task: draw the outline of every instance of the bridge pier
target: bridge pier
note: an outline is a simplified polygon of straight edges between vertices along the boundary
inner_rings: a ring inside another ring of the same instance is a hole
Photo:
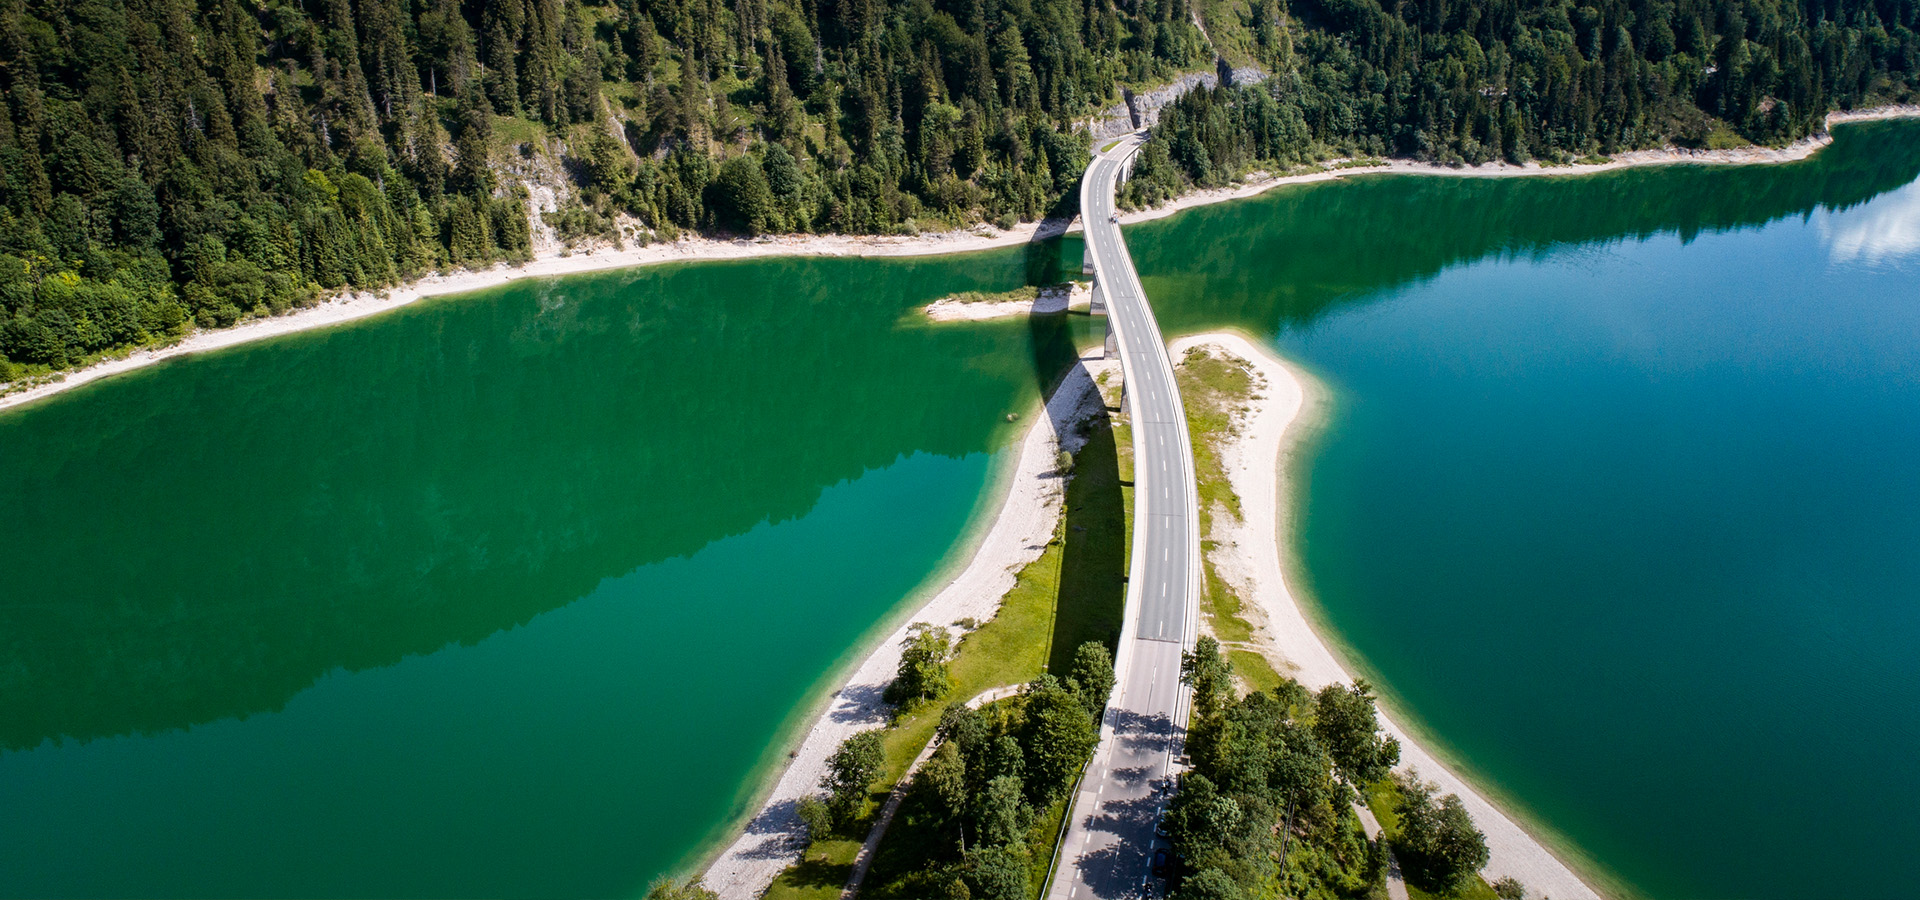
[[[1110,359],[1118,357],[1118,347],[1116,326],[1111,316],[1103,283],[1096,273],[1092,283],[1089,311],[1089,315],[1105,318],[1105,332],[1102,359]]]

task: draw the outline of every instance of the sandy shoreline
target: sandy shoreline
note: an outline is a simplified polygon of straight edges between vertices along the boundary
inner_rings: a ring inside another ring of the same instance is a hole
[[[1003,503],[968,567],[864,660],[827,703],[745,831],[707,868],[707,884],[725,897],[756,897],[801,850],[793,802],[815,788],[826,758],[846,735],[885,722],[878,691],[893,675],[907,623],[990,618],[1019,568],[1041,553],[1059,513],[1062,486],[1052,472],[1059,444],[1074,435],[1071,425],[1097,395],[1086,370],[1077,368],[1046,405],[1047,416],[1028,430]],[[785,236],[752,240],[691,239],[636,248],[544,255],[523,266],[435,275],[386,291],[348,293],[285,315],[254,319],[228,329],[196,332],[168,347],[139,351],[66,374],[63,379],[0,395],[0,410],[21,406],[94,381],[176,357],[363,319],[429,297],[480,290],[527,278],[553,277],[675,262],[794,256],[899,257],[974,252],[1020,245],[1067,232],[1069,223],[1051,220],[1000,232],[990,227],[905,237]],[[1300,428],[1288,426],[1314,409],[1303,383],[1285,364],[1236,335],[1207,335],[1174,341],[1175,356],[1203,339],[1247,360],[1267,379],[1267,392],[1228,458],[1231,480],[1249,515],[1215,557],[1223,576],[1236,581],[1267,618],[1265,625],[1277,667],[1311,687],[1352,678],[1286,588],[1280,537],[1292,534],[1284,479]],[[1498,163],[1462,169],[1398,159],[1372,166],[1255,179],[1227,188],[1193,192],[1160,207],[1121,215],[1128,224],[1167,217],[1187,209],[1256,195],[1276,187],[1386,172],[1463,177],[1502,177],[1589,174],[1639,166],[1682,163],[1753,164],[1804,160],[1832,141],[1823,133],[1781,149],[1753,148],[1723,151],[1649,150],[1620,154],[1606,164],[1551,167]],[[1534,891],[1567,900],[1599,897],[1564,864],[1416,741],[1388,717],[1388,727],[1403,740],[1403,762],[1464,800],[1494,851],[1488,878],[1513,875]],[[1920,105],[1832,114],[1828,124],[1920,116]],[[1025,311],[992,310],[997,317]]]
[[[176,357],[356,320],[408,305],[421,298],[479,290],[526,278],[554,277],[665,263],[792,256],[900,257],[973,252],[1016,246],[1078,229],[1072,221],[1048,220],[1001,231],[984,224],[961,230],[905,236],[790,235],[738,240],[695,238],[621,250],[604,249],[539,255],[527,265],[433,275],[389,290],[347,293],[284,315],[249,320],[226,330],[196,331],[171,346],[136,351],[71,372],[56,380],[0,394],[0,410],[16,407],[101,379]],[[1780,149],[1758,148],[1699,152],[1672,148],[1622,153],[1606,164],[1549,167],[1500,163],[1457,168],[1408,160],[1389,160],[1383,165],[1319,171],[1278,177],[1258,174],[1235,186],[1192,192],[1159,207],[1122,214],[1121,222],[1131,224],[1168,217],[1187,209],[1249,197],[1280,186],[1332,180],[1351,175],[1397,173],[1465,177],[1582,175],[1640,166],[1685,163],[1738,165],[1798,161],[1809,157],[1832,141],[1824,132]],[[1831,113],[1826,125],[1920,116],[1920,104]]]
[[[1041,288],[1031,300],[978,301],[947,297],[922,307],[919,311],[927,320],[935,322],[982,321],[1028,315],[1046,315],[1063,313],[1076,309],[1084,311],[1088,308],[1091,292],[1087,282],[1076,282],[1069,285]]]
[[[542,255],[519,268],[498,264],[488,269],[432,275],[388,290],[349,292],[283,315],[250,319],[228,329],[196,331],[167,347],[140,350],[65,374],[63,379],[0,395],[0,410],[22,405],[104,378],[177,357],[357,320],[406,306],[423,298],[481,290],[523,279],[555,277],[669,263],[803,256],[890,258],[976,252],[1020,245],[1065,233],[1067,221],[1047,220],[1002,231],[981,224],[973,229],[905,236],[792,235],[748,240],[689,239],[646,246]]]
[[[1335,180],[1354,175],[1383,174],[1408,174],[1453,177],[1525,177],[1586,175],[1639,167],[1678,164],[1730,165],[1771,164],[1806,160],[1833,141],[1825,131],[1781,148],[1751,147],[1726,150],[1692,150],[1674,147],[1619,153],[1604,164],[1545,166],[1536,161],[1517,166],[1503,161],[1460,167],[1403,159],[1387,159],[1380,165],[1333,168],[1349,160],[1329,160],[1324,170],[1280,176],[1259,172],[1232,186],[1190,192],[1161,206],[1120,214],[1122,224],[1133,224],[1165,218],[1191,208],[1251,197],[1278,187]],[[1828,114],[1827,128],[1846,123],[1903,118],[1920,118],[1920,105],[1902,105]]]
[[[1076,450],[1085,440],[1084,425],[1105,407],[1092,378],[1110,363],[1091,359],[1068,374],[1022,439],[1003,502],[965,568],[921,607],[902,619],[899,627],[867,655],[828,700],[743,830],[705,869],[705,883],[725,900],[746,900],[759,896],[785,868],[797,861],[806,841],[794,808],[799,798],[816,792],[829,755],[852,733],[886,724],[888,711],[880,695],[897,670],[908,626],[924,622],[962,632],[959,621],[970,618],[982,623],[993,617],[1020,569],[1040,556],[1053,535],[1064,497],[1064,482],[1056,472],[1060,449]]]
[[[1351,683],[1351,670],[1291,592],[1289,575],[1294,534],[1295,497],[1289,479],[1298,469],[1301,443],[1325,411],[1325,391],[1314,380],[1240,334],[1216,333],[1178,338],[1170,347],[1176,361],[1197,345],[1220,350],[1247,363],[1259,377],[1252,405],[1237,417],[1237,437],[1227,445],[1222,456],[1229,480],[1242,505],[1243,521],[1221,513],[1214,516],[1216,548],[1208,555],[1223,579],[1235,587],[1254,609],[1255,647],[1272,661],[1276,669],[1313,690],[1330,683]],[[1457,793],[1486,837],[1492,856],[1484,872],[1489,881],[1510,875],[1528,886],[1530,896],[1548,895],[1559,900],[1599,900],[1599,894],[1529,832],[1423,746],[1412,732],[1398,724],[1398,710],[1382,709],[1387,729],[1402,741],[1402,769],[1415,769],[1423,779],[1439,784],[1443,793]]]

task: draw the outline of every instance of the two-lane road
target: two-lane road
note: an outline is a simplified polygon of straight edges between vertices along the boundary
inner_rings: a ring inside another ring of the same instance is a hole
[[[1081,185],[1081,209],[1086,243],[1116,331],[1125,381],[1134,452],[1134,530],[1124,625],[1116,658],[1117,685],[1093,760],[1075,799],[1058,873],[1048,899],[1140,897],[1149,879],[1154,847],[1153,826],[1162,805],[1186,719],[1187,692],[1179,683],[1180,658],[1194,640],[1200,574],[1196,486],[1189,433],[1166,347],[1113,216],[1115,193],[1130,157],[1144,138],[1136,134],[1094,157]]]

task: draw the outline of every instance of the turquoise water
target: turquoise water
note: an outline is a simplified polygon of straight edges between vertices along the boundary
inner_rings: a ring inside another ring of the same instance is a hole
[[[1326,618],[1370,670],[1459,757],[1632,889],[1658,897],[1920,897],[1903,865],[1920,833],[1903,800],[1920,794],[1910,756],[1920,737],[1920,467],[1920,126],[1852,130],[1813,162],[1767,172],[1687,169],[1526,184],[1390,178],[1291,192],[1144,230],[1136,245],[1175,321],[1246,326],[1319,375],[1333,391],[1331,418],[1311,459],[1300,553],[1306,579]],[[1184,263],[1191,234],[1203,228],[1234,235],[1220,254],[1256,261],[1233,272]],[[1356,221],[1443,223],[1443,236],[1399,239],[1341,225]],[[1344,232],[1346,251],[1316,242]]]

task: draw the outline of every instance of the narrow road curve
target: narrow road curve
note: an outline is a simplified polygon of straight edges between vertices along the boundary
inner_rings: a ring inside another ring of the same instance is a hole
[[[1116,658],[1117,688],[1101,728],[1101,738],[1073,806],[1059,866],[1048,900],[1141,897],[1151,883],[1155,823],[1167,797],[1188,714],[1188,692],[1179,682],[1181,654],[1195,642],[1201,573],[1196,486],[1190,437],[1169,354],[1114,218],[1114,195],[1145,135],[1136,133],[1095,154],[1081,184],[1081,214],[1095,275],[1106,298],[1121,357],[1134,455],[1134,530],[1123,626]]]

